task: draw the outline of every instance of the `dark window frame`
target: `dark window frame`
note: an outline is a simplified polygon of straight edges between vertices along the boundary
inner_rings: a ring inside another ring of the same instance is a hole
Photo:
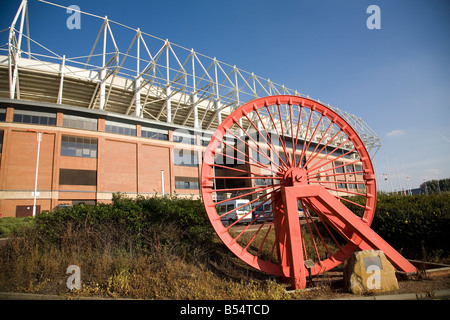
[[[65,169],[61,168],[59,171],[59,185],[76,185],[93,186],[97,186],[97,171],[95,170],[70,169]]]

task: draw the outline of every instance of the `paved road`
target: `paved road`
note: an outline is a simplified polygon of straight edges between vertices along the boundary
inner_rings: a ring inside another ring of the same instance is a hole
[[[401,294],[383,295],[364,297],[355,297],[336,299],[337,300],[450,300],[450,289],[443,289],[441,290],[434,291],[431,295],[427,293],[411,293]]]
[[[338,300],[450,300],[450,289],[444,289],[442,290],[438,290],[432,293],[432,295],[425,293],[414,293],[398,294],[386,295],[354,297],[335,299]],[[72,297],[53,295],[30,294],[24,293],[4,292],[0,292],[0,300],[65,300],[69,299],[76,300],[123,300],[125,299],[109,298],[111,299],[105,298],[77,297]]]

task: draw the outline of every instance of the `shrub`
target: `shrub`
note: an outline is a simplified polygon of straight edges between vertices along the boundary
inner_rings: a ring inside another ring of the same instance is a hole
[[[377,204],[374,218],[371,227],[376,232],[392,246],[404,254],[407,258],[416,259],[428,259],[448,257],[450,246],[448,239],[448,232],[450,229],[450,197],[446,195],[420,195],[410,196],[386,195],[380,194],[377,200]],[[349,206],[352,211],[358,212],[357,207],[350,204]],[[363,204],[363,198],[351,200]]]
[[[11,217],[2,217],[4,218],[0,218],[0,238],[4,238],[8,236],[10,233],[14,231],[19,232],[22,227],[24,226],[31,225],[34,221],[32,217],[25,217],[21,218]]]
[[[60,243],[69,228],[73,233],[84,233],[85,237],[80,237],[81,245],[86,245],[87,241],[91,241],[90,246],[103,246],[105,241],[120,247],[126,242],[135,249],[146,250],[153,250],[155,245],[154,241],[158,237],[160,245],[170,246],[170,234],[167,230],[176,230],[178,246],[197,246],[211,241],[213,233],[201,200],[184,199],[175,197],[165,198],[154,197],[150,198],[139,197],[134,200],[119,193],[113,195],[112,204],[99,204],[95,206],[77,205],[70,208],[64,208],[42,213],[36,217],[36,225],[46,240],[55,243]]]
[[[206,215],[202,202],[198,200],[175,198],[140,198],[133,200],[116,193],[111,204],[99,204],[95,206],[80,205],[42,213],[33,219],[35,223],[25,231],[26,236],[12,237],[0,250],[3,271],[0,275],[0,291],[20,291],[38,293],[68,293],[65,283],[68,276],[65,271],[69,265],[75,264],[81,268],[82,288],[69,293],[73,295],[105,296],[138,298],[179,299],[274,298],[286,297],[282,288],[242,262],[224,247],[215,236]]]

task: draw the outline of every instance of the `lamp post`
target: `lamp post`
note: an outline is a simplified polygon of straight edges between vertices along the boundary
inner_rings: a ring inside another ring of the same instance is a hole
[[[36,167],[35,182],[34,193],[33,212],[33,214],[32,212],[33,218],[36,214],[36,204],[37,190],[38,176],[39,164],[40,146],[42,138],[42,132],[37,132],[38,149],[37,152]]]
[[[164,181],[164,170],[161,170],[161,181],[162,193],[162,197],[165,197]]]
[[[48,134],[52,134],[49,132],[39,132],[35,130],[28,130],[29,132],[33,132],[37,133],[37,139],[38,143],[37,152],[36,164],[35,177],[35,183],[33,195],[33,207],[32,216],[34,217],[36,214],[36,208],[37,194],[38,174],[39,168],[40,148],[43,133]]]

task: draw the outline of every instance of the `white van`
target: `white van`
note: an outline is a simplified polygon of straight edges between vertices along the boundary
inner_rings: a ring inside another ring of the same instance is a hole
[[[249,203],[250,201],[246,199],[241,199],[237,200],[230,200],[220,204],[216,208],[218,215],[222,215],[221,220],[224,224],[230,224],[234,222],[244,216],[245,216],[239,223],[248,223],[252,221],[252,214],[245,215],[252,210],[251,206]],[[225,215],[224,214],[230,212]]]

